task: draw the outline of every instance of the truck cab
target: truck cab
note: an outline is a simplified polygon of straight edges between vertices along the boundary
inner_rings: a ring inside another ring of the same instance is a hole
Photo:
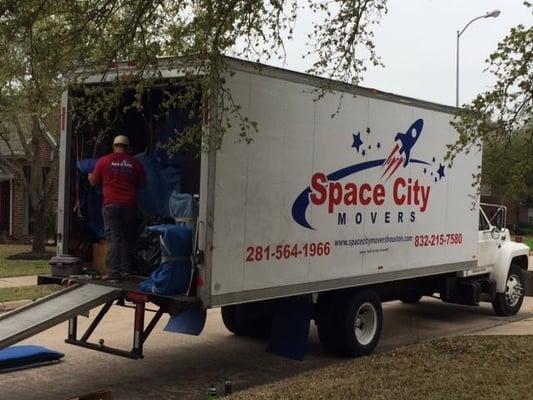
[[[500,205],[482,203],[480,206],[479,219],[478,246],[478,268],[472,273],[479,274],[489,273],[490,279],[494,281],[496,286],[496,293],[492,301],[495,312],[499,315],[514,315],[520,308],[526,291],[528,278],[528,259],[530,248],[524,244],[512,241],[510,232],[506,227],[507,207]]]

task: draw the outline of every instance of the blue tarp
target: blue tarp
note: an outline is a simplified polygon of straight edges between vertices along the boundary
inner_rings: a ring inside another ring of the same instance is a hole
[[[98,159],[96,158],[88,158],[90,159],[85,159],[77,161],[77,166],[80,171],[86,173],[92,173],[96,165],[96,163]]]
[[[174,165],[168,165],[160,164],[155,158],[153,154],[144,152],[135,156],[143,164],[146,181],[145,187],[137,191],[137,201],[139,209],[144,215],[170,217],[168,206],[170,197],[174,191],[179,192],[181,180],[181,166],[179,163]]]
[[[169,200],[173,192],[180,192],[183,157],[177,153],[171,154],[168,147],[172,145],[174,139],[185,129],[186,119],[185,111],[174,109],[167,113],[163,122],[156,127],[156,142],[154,146],[145,152],[136,155],[136,157],[143,165],[145,171],[146,181],[146,185],[144,189],[138,191],[138,202],[139,208],[144,215],[170,217],[168,205],[169,205]]]

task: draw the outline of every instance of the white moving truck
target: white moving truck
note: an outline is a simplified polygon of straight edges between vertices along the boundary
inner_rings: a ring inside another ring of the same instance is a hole
[[[321,341],[328,349],[352,356],[371,353],[378,341],[382,330],[382,302],[398,300],[413,304],[423,296],[439,296],[443,301],[477,306],[480,301],[492,302],[496,314],[506,316],[519,312],[525,291],[529,249],[523,244],[512,242],[504,223],[505,208],[483,212],[472,178],[480,169],[481,152],[458,155],[452,166],[445,159],[448,145],[456,142],[457,134],[451,126],[455,108],[334,82],[335,91],[316,102],[314,90],[327,82],[320,78],[228,58],[232,74],[225,83],[244,116],[258,123],[258,131],[251,143],[239,140],[238,120],[226,134],[220,149],[201,154],[199,162],[190,162],[183,173],[195,181],[184,190],[199,196],[198,239],[194,257],[196,278],[190,292],[200,310],[220,306],[225,325],[239,335],[268,335],[276,315],[274,298],[308,299]],[[69,107],[72,93],[66,92],[63,98],[59,210],[59,254],[72,253],[73,223],[73,184],[75,132]],[[181,81],[175,60],[161,60],[162,84]],[[130,72],[136,67],[125,64],[87,84],[100,84]],[[127,120],[121,125],[131,141],[139,143],[142,130]],[[214,100],[206,112],[219,113]]]
[[[220,150],[206,158],[204,165],[205,194],[201,207],[203,226],[201,248],[206,254],[204,266],[199,267],[206,282],[199,294],[210,307],[309,293],[318,293],[314,317],[323,345],[351,355],[366,354],[375,347],[381,332],[381,302],[398,299],[413,303],[422,296],[438,293],[444,301],[475,305],[482,300],[491,301],[498,315],[512,315],[518,311],[523,299],[529,250],[525,245],[512,242],[504,225],[494,226],[481,209],[473,180],[481,164],[481,152],[459,155],[451,167],[445,160],[447,145],[455,142],[458,136],[450,124],[455,112],[453,108],[345,85],[319,101],[313,101],[313,90],[323,82],[317,78],[273,68],[263,68],[259,72],[247,63],[232,62],[236,74],[226,81],[243,114],[259,124],[259,132],[252,143],[236,143],[238,132],[228,132]],[[497,217],[506,211],[500,208],[489,214]],[[237,308],[226,311],[228,321]],[[340,103],[340,112],[332,118]]]

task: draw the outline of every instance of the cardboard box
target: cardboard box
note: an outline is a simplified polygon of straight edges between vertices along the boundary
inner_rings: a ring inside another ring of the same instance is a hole
[[[106,263],[106,257],[107,251],[106,240],[101,241],[93,244],[92,253],[92,267],[96,270],[101,274],[102,274],[107,272]]]

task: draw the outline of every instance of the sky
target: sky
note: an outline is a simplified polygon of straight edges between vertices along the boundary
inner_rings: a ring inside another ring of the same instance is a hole
[[[370,87],[384,91],[448,105],[455,105],[456,31],[464,27],[471,19],[496,9],[501,11],[500,17],[481,19],[474,22],[462,35],[460,41],[460,103],[469,102],[479,93],[489,89],[494,82],[494,77],[488,71],[484,73],[486,59],[508,33],[512,27],[520,24],[530,27],[533,23],[533,17],[521,0],[388,0],[389,12],[383,17],[380,25],[374,30],[378,55],[382,58],[385,68],[370,66],[363,76],[361,86]],[[311,13],[304,13],[299,17],[294,41],[287,43],[287,57],[285,65],[278,65],[286,68],[304,72],[310,65],[309,59],[302,59],[305,49],[305,33],[310,31],[312,20]]]

